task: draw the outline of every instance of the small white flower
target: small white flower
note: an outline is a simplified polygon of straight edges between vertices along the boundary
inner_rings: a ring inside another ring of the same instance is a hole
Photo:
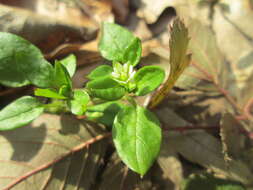
[[[131,82],[136,72],[135,70],[134,72],[134,67],[128,63],[123,64],[123,65],[120,63],[115,63],[113,69],[113,71],[111,75],[112,75],[113,79],[121,84],[126,85],[130,82]]]

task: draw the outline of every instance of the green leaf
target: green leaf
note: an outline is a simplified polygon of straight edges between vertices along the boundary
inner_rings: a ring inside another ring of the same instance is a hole
[[[62,99],[66,99],[68,98],[60,94],[54,89],[42,89],[38,88],[36,89],[35,90],[34,95],[36,96],[40,96],[49,98]]]
[[[124,28],[116,24],[110,23],[106,23],[105,21],[102,26],[102,33],[101,38],[98,45],[100,52],[104,58],[105,58],[112,61],[120,62],[124,63],[126,61],[123,56],[128,57],[129,53],[125,53],[127,48],[132,42],[135,38],[131,32]]]
[[[42,54],[39,49],[26,40],[20,37],[13,34],[8,33],[0,32],[0,83],[7,86],[14,87],[19,87],[31,84],[44,88],[51,86],[51,81],[53,70],[53,66],[44,59]]]
[[[72,54],[70,55],[65,58],[61,60],[60,61],[63,66],[65,66],[65,67],[67,70],[71,78],[73,76],[76,70],[76,63],[77,61],[75,55]]]
[[[90,91],[93,96],[99,98],[106,100],[115,100],[119,99],[125,95],[126,91],[126,89],[118,84],[118,83],[109,77],[103,77],[105,78],[100,78],[96,80],[93,80],[87,83],[87,87]]]
[[[0,131],[11,130],[16,128],[21,127],[31,122],[36,118],[42,113],[44,109],[41,104],[36,98],[29,96],[25,96],[16,100],[10,104],[8,105],[0,111]]]
[[[146,109],[142,107],[138,106],[128,106],[120,111],[116,117],[114,121],[113,129],[112,131],[114,144],[119,155],[125,164],[134,171],[138,173],[143,176],[151,166],[158,155],[160,149],[161,141],[161,132],[160,125],[159,121],[155,115]]]
[[[97,67],[92,71],[91,71],[89,75],[86,77],[91,80],[101,78],[107,76],[108,76],[113,72],[113,68],[111,66],[107,65],[102,65]]]
[[[129,62],[131,65],[136,66],[139,62],[140,61],[142,52],[141,41],[140,39],[136,37],[132,41],[126,49],[124,55],[124,62]]]
[[[190,62],[191,56],[187,54],[187,49],[189,41],[188,32],[188,30],[180,19],[176,19],[173,24],[171,35],[170,44],[169,43],[170,49],[170,72],[169,76],[160,90],[155,93],[150,102],[150,107],[154,107],[160,103],[166,96],[172,88],[179,77],[183,72]]]
[[[54,88],[58,89],[60,94],[66,96],[70,96],[71,91],[72,87],[72,82],[69,74],[67,70],[61,63],[57,61],[55,64],[54,73],[54,77],[53,84]]]
[[[213,177],[214,176],[209,175],[203,176],[205,175],[202,175],[198,176],[192,176],[187,179],[183,181],[182,186],[182,190],[194,190],[198,189],[213,190],[245,190],[245,188],[243,186],[236,182],[230,180],[226,180]]]
[[[99,122],[107,126],[112,126],[115,117],[118,113],[119,111],[125,107],[125,105],[117,101],[110,101],[112,102],[108,102],[92,106],[88,107],[86,113],[87,118],[92,120],[95,119]]]
[[[157,66],[146,66],[137,71],[137,72],[134,77],[134,80],[137,86],[137,89],[135,93],[138,96],[142,96],[147,94],[151,92],[157,88],[164,80],[165,76],[165,71],[161,68]]]
[[[73,99],[68,102],[70,108],[72,113],[76,115],[83,115],[85,112],[87,108],[87,105],[90,99],[88,93],[86,91],[82,90],[78,89],[80,90],[74,90],[73,93]]]

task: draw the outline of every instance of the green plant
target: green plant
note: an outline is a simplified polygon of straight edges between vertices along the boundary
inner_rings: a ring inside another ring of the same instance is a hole
[[[27,41],[15,35],[8,33],[0,33],[0,61],[0,83],[7,86],[14,87],[18,87],[30,84],[37,86],[34,95],[53,99],[49,104],[43,104],[34,97],[30,96],[21,97],[4,108],[0,112],[0,131],[16,129],[29,123],[44,112],[70,112],[75,115],[81,116],[86,115],[88,119],[95,120],[106,125],[113,126],[112,131],[113,141],[120,157],[127,166],[142,176],[146,173],[158,155],[161,143],[161,130],[159,121],[154,114],[144,107],[138,105],[134,98],[136,96],[144,96],[155,90],[164,80],[165,76],[164,70],[157,66],[145,66],[138,70],[135,68],[141,58],[141,41],[130,32],[120,26],[110,23],[104,23],[102,27],[102,35],[99,44],[99,49],[103,57],[108,60],[112,61],[112,65],[102,65],[93,70],[87,77],[89,81],[83,89],[73,89],[71,78],[74,74],[76,69],[76,59],[73,54],[64,59],[55,62],[53,66],[44,59],[40,51],[34,46]]]

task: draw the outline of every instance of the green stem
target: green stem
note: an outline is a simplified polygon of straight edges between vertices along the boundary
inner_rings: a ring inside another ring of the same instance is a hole
[[[45,111],[45,112],[54,114],[67,112],[69,111],[66,104],[66,101],[58,100],[52,100],[52,102],[48,104],[46,104],[44,105]]]

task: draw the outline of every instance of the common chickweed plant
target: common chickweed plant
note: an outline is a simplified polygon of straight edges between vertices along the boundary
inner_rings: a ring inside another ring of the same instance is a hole
[[[7,33],[0,33],[0,83],[6,86],[15,87],[19,87],[31,84],[37,87],[34,93],[35,96],[45,97],[51,99],[50,103],[44,104],[36,98],[32,96],[25,96],[18,99],[8,105],[0,111],[0,130],[2,131],[15,129],[27,125],[44,112],[69,112],[80,117],[84,115],[88,118],[112,127],[112,136],[114,144],[118,154],[122,160],[129,168],[143,176],[148,170],[158,155],[161,143],[161,130],[159,121],[155,115],[147,109],[137,104],[134,97],[147,95],[156,89],[163,81],[165,77],[165,71],[157,66],[145,66],[139,69],[136,68],[141,58],[142,47],[140,39],[136,37],[129,31],[118,25],[110,23],[103,23],[101,36],[98,47],[102,56],[113,63],[110,65],[106,64],[98,66],[87,77],[89,80],[83,89],[73,89],[71,77],[74,75],[76,68],[76,59],[73,54],[64,59],[59,61],[55,61],[54,66],[45,60],[41,52],[34,46],[24,39],[13,34]]]

